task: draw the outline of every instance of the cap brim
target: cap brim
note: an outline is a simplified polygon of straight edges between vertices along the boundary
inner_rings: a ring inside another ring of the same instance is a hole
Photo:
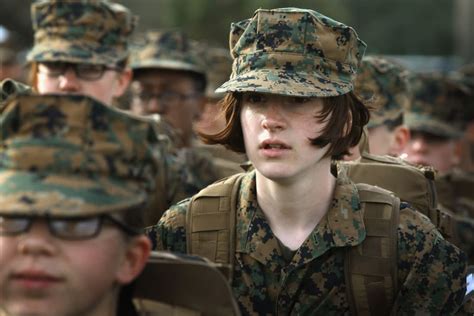
[[[347,93],[353,90],[353,84],[349,81],[339,80],[332,78],[318,76],[314,73],[309,74],[300,72],[293,72],[264,69],[259,70],[250,71],[231,79],[216,89],[215,93],[236,92],[252,92],[267,93],[291,96],[314,97],[326,97],[342,95]]]
[[[405,115],[405,123],[410,130],[424,132],[439,136],[450,138],[457,138],[461,136],[462,132],[453,126],[438,120],[434,119],[429,116],[421,114],[410,113]]]
[[[165,60],[155,59],[151,59],[141,62],[132,62],[131,67],[134,70],[150,68],[165,69],[185,71],[189,71],[194,72],[200,74],[205,74],[205,72],[201,69],[192,64],[174,60],[170,60],[164,59]]]
[[[173,254],[166,252],[153,252],[144,270],[135,282],[134,289],[134,299],[148,300],[186,308],[194,311],[198,311],[203,315],[240,315],[238,307],[234,299],[229,285],[223,273],[217,269],[217,264],[209,263],[188,256],[184,257],[179,257]]]
[[[5,212],[13,214],[48,214],[64,216],[86,216],[128,209],[145,203],[147,197],[145,193],[138,189],[136,182],[115,181],[108,178],[90,178],[61,174],[44,174],[14,170],[0,170],[0,212]]]
[[[28,53],[27,58],[28,61],[44,62],[57,62],[80,63],[107,65],[114,65],[128,57],[128,52],[117,53],[117,50],[105,50],[101,47],[93,47],[85,45],[71,44],[64,41],[58,41],[34,46],[32,50]]]

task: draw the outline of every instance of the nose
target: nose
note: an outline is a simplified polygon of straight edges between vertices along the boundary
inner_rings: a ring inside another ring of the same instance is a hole
[[[157,99],[156,97],[153,97],[148,101],[147,106],[147,114],[158,114],[162,115],[166,114],[167,110],[167,108],[165,104]]]
[[[18,245],[18,250],[21,254],[25,255],[29,255],[36,256],[41,255],[50,256],[54,254],[56,249],[53,240],[54,236],[51,235],[47,227],[46,222],[42,221],[35,220],[32,225],[29,231],[21,235]]]
[[[426,153],[428,149],[428,147],[426,143],[423,138],[419,137],[412,139],[411,143],[410,141],[409,149],[414,153]]]
[[[78,79],[74,70],[70,67],[68,67],[65,71],[65,73],[60,76],[59,79],[59,87],[61,91],[66,92],[79,92],[80,90],[80,83]]]
[[[272,101],[266,108],[263,113],[263,117],[261,123],[262,127],[267,130],[272,131],[277,131],[286,128],[286,122],[285,117],[282,112],[282,107],[278,104]]]

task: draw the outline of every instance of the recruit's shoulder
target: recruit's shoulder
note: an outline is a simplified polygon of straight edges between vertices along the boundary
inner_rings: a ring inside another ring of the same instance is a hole
[[[401,285],[398,309],[399,314],[415,314],[420,313],[449,315],[455,313],[459,308],[462,302],[466,288],[465,277],[467,263],[465,254],[455,246],[446,240],[426,216],[413,209],[406,203],[401,204],[398,232],[398,264],[399,278]]]
[[[152,242],[152,248],[155,250],[168,250],[182,253],[186,253],[186,216],[191,198],[188,198],[170,207],[161,217],[156,225],[145,228],[145,232]]]

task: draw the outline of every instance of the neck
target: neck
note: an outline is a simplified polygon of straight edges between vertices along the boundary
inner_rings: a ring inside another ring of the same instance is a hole
[[[257,171],[256,176],[257,200],[267,219],[274,234],[286,245],[293,249],[298,248],[299,246],[314,229],[321,219],[328,211],[332,200],[335,187],[335,180],[330,171],[330,159],[319,162],[318,165],[293,179],[275,180],[268,179]]]

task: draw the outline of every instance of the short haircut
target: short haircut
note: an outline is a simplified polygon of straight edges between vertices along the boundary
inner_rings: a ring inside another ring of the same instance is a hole
[[[309,139],[312,145],[321,148],[329,144],[329,149],[325,156],[330,156],[334,159],[339,159],[348,153],[349,148],[355,146],[359,143],[363,131],[363,127],[368,123],[370,116],[369,110],[356,96],[353,92],[339,96],[331,97],[323,97],[323,108],[320,114],[316,118],[319,122],[328,121],[320,136],[313,139]],[[220,107],[226,119],[226,124],[223,130],[215,134],[209,134],[199,133],[199,135],[204,142],[208,144],[221,144],[230,149],[237,152],[244,153],[245,148],[240,118],[240,114],[242,106],[242,93],[234,92],[229,92],[219,103]]]

